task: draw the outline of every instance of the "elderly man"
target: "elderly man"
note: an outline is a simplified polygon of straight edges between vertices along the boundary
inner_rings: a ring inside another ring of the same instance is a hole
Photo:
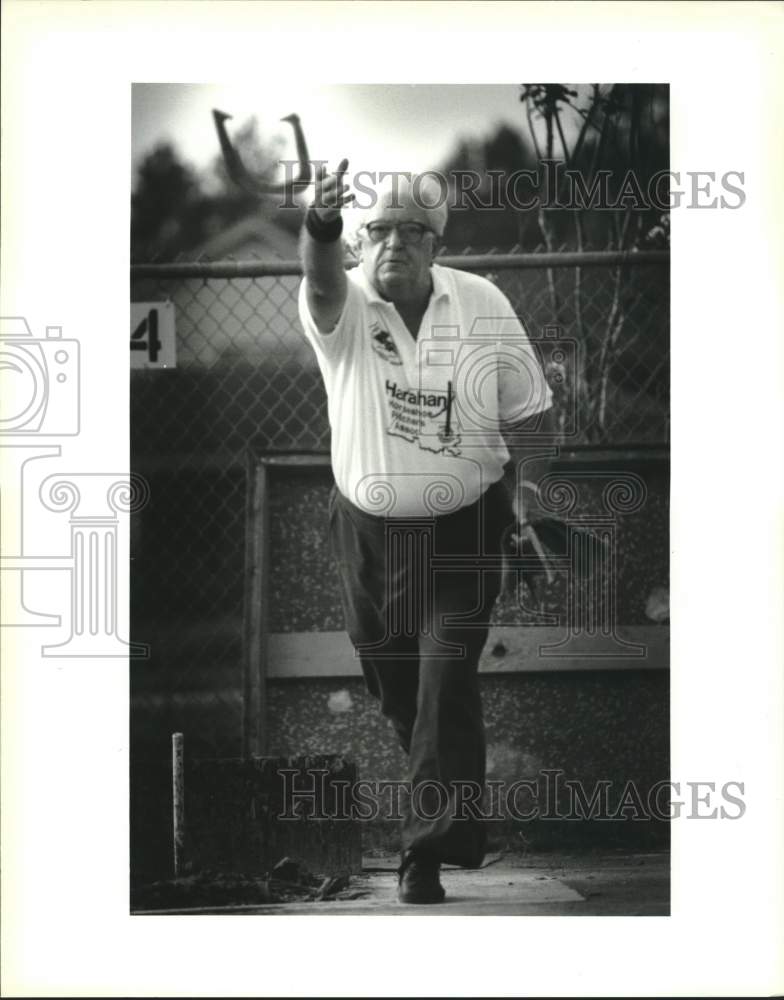
[[[344,179],[348,164],[344,159],[334,174],[318,171],[314,201],[307,213],[301,246],[304,275],[298,304],[304,330],[315,351],[327,390],[335,483],[330,500],[330,540],[339,571],[347,631],[358,653],[369,691],[378,699],[409,759],[410,798],[403,823],[398,896],[403,903],[438,903],[445,897],[438,873],[442,862],[478,868],[484,855],[486,838],[478,804],[485,777],[485,740],[477,669],[499,587],[501,538],[516,516],[502,475],[510,457],[502,432],[525,423],[550,406],[550,393],[524,331],[506,297],[487,279],[433,263],[447,220],[445,199],[431,178],[395,176],[363,209],[350,209],[361,221],[355,237],[360,266],[347,275],[342,244],[343,210],[354,199]]]

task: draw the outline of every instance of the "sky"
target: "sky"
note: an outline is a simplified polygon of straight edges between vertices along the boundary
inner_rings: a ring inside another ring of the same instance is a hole
[[[235,116],[228,124],[229,134],[256,115],[261,138],[279,136],[286,140],[284,157],[295,158],[292,128],[279,120],[294,111],[300,116],[312,159],[327,159],[331,165],[348,156],[352,170],[425,170],[437,167],[452,150],[460,138],[479,138],[492,133],[501,122],[526,130],[526,121],[518,84],[458,85],[300,85],[292,83],[275,90],[205,84],[134,84],[132,99],[132,152],[134,167],[156,144],[170,140],[197,170],[208,166],[219,150],[211,112],[214,107]]]

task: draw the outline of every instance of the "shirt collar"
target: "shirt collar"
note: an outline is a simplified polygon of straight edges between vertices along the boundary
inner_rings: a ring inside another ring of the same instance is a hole
[[[364,291],[370,302],[385,305],[392,305],[389,301],[383,298],[368,279],[360,263],[355,269],[353,277],[356,282]],[[450,294],[448,284],[444,276],[444,268],[437,264],[432,264],[430,271],[433,287],[431,298],[432,302],[442,298],[449,298]]]

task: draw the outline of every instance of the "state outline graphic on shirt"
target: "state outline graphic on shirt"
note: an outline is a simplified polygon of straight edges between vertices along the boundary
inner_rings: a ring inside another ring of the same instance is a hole
[[[449,406],[448,394],[435,391],[409,389],[387,379],[385,386],[389,418],[387,434],[417,445],[420,450],[456,457],[462,457],[461,436],[452,432],[446,435],[446,417]]]

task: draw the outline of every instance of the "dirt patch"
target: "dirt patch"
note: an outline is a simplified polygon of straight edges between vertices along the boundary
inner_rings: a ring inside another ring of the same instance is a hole
[[[368,895],[359,878],[352,878],[348,873],[310,873],[300,862],[285,857],[270,871],[261,876],[211,871],[203,871],[136,887],[131,892],[131,912],[148,912],[230,906],[336,900],[356,900]]]

